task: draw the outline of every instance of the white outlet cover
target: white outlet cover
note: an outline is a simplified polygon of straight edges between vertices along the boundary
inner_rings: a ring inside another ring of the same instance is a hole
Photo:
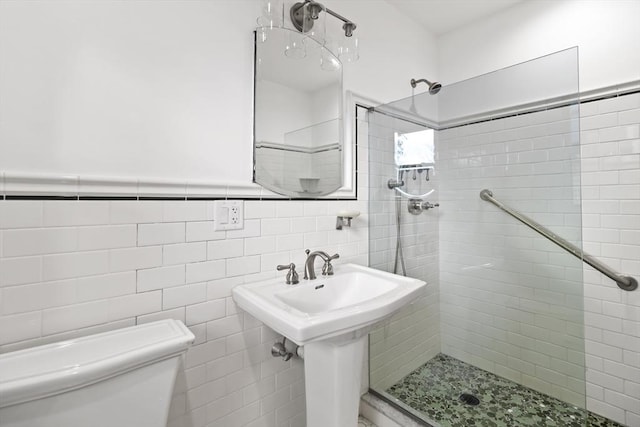
[[[217,231],[243,229],[244,227],[244,201],[240,200],[218,200],[214,202],[214,230]]]

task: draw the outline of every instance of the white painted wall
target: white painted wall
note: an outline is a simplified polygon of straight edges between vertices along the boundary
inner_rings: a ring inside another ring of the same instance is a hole
[[[250,183],[252,166],[253,31],[261,4],[259,0],[124,2],[69,1],[2,1],[0,7],[0,172],[56,173],[61,174],[153,178],[183,181],[189,179],[229,183]],[[356,34],[361,38],[361,60],[345,71],[345,88],[385,102],[404,95],[410,74],[430,68],[435,70],[435,49],[434,38],[386,2],[348,1],[329,1],[325,4],[358,23]]]
[[[438,37],[438,74],[443,84],[453,83],[574,46],[580,46],[580,90],[585,91],[640,79],[640,2],[633,0],[588,1],[578,0],[559,0],[555,1],[525,1],[481,21]]]

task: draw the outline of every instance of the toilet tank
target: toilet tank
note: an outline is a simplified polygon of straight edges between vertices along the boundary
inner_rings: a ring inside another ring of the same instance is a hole
[[[174,384],[181,356],[193,341],[194,336],[181,321],[164,320],[0,355],[0,427],[165,427]]]

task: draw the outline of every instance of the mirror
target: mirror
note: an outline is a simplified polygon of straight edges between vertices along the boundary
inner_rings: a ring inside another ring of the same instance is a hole
[[[256,34],[254,90],[254,182],[276,193],[296,198],[313,198],[332,193],[342,186],[342,137],[342,65],[335,55],[313,39],[297,31],[284,28],[274,28]]]

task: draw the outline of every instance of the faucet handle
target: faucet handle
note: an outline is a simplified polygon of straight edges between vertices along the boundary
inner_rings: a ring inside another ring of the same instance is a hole
[[[339,253],[338,255],[337,253],[333,255],[328,257],[325,262],[323,266],[322,273],[322,275],[334,275],[333,266],[331,263],[332,260],[339,258]]]
[[[289,285],[294,283],[294,285],[299,283],[299,278],[298,274],[295,269],[295,264],[293,263],[288,264],[290,265],[279,265],[277,266],[277,270],[279,271],[287,269],[289,270],[286,276],[286,278],[285,283]]]

